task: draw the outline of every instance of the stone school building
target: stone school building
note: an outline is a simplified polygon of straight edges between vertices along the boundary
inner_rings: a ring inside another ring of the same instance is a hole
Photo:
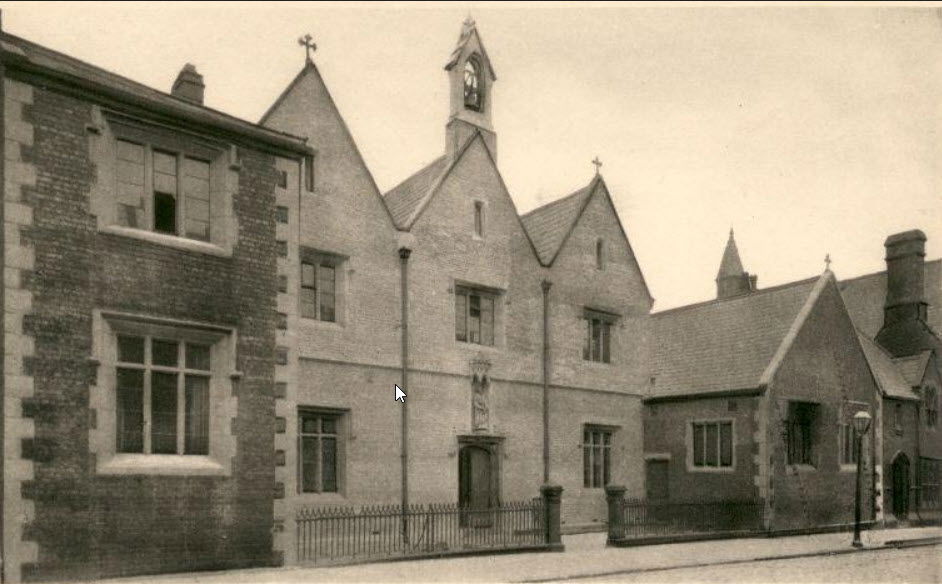
[[[700,497],[706,484],[718,496],[763,497],[769,518],[791,526],[789,472],[829,486],[846,483],[836,429],[821,432],[836,445],[820,457],[825,467],[788,469],[782,459],[780,419],[802,426],[814,413],[831,425],[856,408],[896,411],[895,401],[881,401],[842,289],[833,274],[762,292],[731,258],[721,285],[723,300],[651,315],[654,301],[603,176],[576,177],[573,192],[521,216],[501,176],[494,113],[497,75],[474,21],[467,20],[450,55],[442,54],[449,102],[441,149],[387,193],[379,191],[311,55],[258,123],[235,118],[204,104],[204,79],[192,64],[183,67],[169,92],[158,91],[8,33],[0,34],[3,205],[2,462],[2,568],[5,581],[43,581],[296,563],[298,512],[323,507],[443,503],[478,508],[538,497],[541,485],[561,486],[563,530],[599,529],[607,519],[605,486],[624,485],[629,497]],[[887,396],[904,404],[900,445],[910,425],[933,419],[921,384],[939,363],[936,347],[917,343],[892,352],[919,389]],[[905,443],[912,485],[927,454],[926,437]],[[727,344],[690,347],[691,338],[731,325]],[[926,317],[918,297],[894,313],[910,324]],[[737,302],[761,304],[776,317],[767,331],[761,311],[751,316],[734,309]],[[747,368],[734,352],[747,333],[758,335]],[[694,348],[712,362],[709,376],[682,362]],[[881,482],[868,487],[876,514]],[[833,343],[818,356],[822,330]],[[404,404],[393,401],[396,385],[407,393]],[[778,354],[785,340],[801,354]],[[809,387],[807,366],[821,383]]]

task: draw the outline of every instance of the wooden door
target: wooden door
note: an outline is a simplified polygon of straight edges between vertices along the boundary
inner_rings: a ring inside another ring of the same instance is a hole
[[[669,461],[665,460],[648,460],[646,463],[646,498],[650,501],[664,501],[669,499]]]
[[[904,520],[907,518],[909,505],[910,477],[910,468],[908,457],[904,454],[899,454],[894,461],[892,468],[893,494],[892,506],[894,515],[899,520]]]
[[[466,446],[461,448],[459,455],[459,505],[463,510],[461,522],[463,526],[484,527],[491,525],[491,514],[489,510],[494,502],[492,467],[491,453],[486,449],[476,446]]]

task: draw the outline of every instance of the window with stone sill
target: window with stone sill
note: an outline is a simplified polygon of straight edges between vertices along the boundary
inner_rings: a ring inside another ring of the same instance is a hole
[[[457,286],[455,292],[455,340],[479,345],[494,346],[494,334],[496,294],[479,289],[462,286]]]
[[[586,425],[583,430],[583,483],[585,488],[602,488],[610,483],[612,467],[612,448],[614,432],[612,428]]]
[[[845,466],[856,465],[857,459],[857,455],[855,441],[854,429],[852,423],[843,423],[839,425],[840,445],[840,465]]]
[[[298,478],[298,490],[302,493],[337,493],[342,491],[344,441],[343,430],[345,419],[345,412],[337,410],[306,407],[300,407],[298,414],[298,447],[299,451]]]
[[[692,450],[691,462],[693,467],[701,469],[714,468],[733,468],[733,423],[730,419],[720,421],[705,421],[691,422],[690,428],[692,438],[691,442]]]
[[[209,388],[212,375],[211,362],[211,345],[205,343],[161,338],[148,335],[118,334],[117,339],[116,390],[116,453],[205,455],[209,454]]]
[[[234,446],[230,431],[231,416],[233,411],[232,380],[238,377],[234,360],[235,333],[232,329],[209,324],[129,314],[96,311],[94,319],[95,354],[100,363],[97,383],[91,389],[90,404],[97,412],[97,424],[90,433],[90,448],[96,454],[98,472],[109,474],[227,474]]]
[[[584,313],[583,360],[601,363],[611,363],[612,330],[617,319],[617,315],[586,309]]]
[[[347,258],[336,254],[301,248],[299,305],[301,317],[326,322],[340,322],[343,303],[343,267]]]
[[[807,402],[789,402],[787,417],[785,421],[785,434],[787,465],[815,465],[817,449],[815,431],[819,413],[819,408],[818,404]]]
[[[124,227],[146,230],[203,241],[210,241],[211,201],[210,162],[205,151],[201,154],[162,149],[153,145],[120,138],[116,142],[116,179],[115,224]]]

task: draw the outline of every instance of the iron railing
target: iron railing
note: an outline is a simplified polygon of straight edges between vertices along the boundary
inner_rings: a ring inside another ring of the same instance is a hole
[[[348,563],[394,558],[452,554],[478,550],[528,548],[546,545],[542,500],[507,503],[484,509],[463,508],[453,504],[411,505],[405,511],[398,505],[383,506],[318,508],[301,510],[296,517],[298,562],[320,565]]]
[[[638,539],[651,537],[738,532],[757,532],[763,529],[764,502],[760,500],[747,500],[704,502],[665,502],[636,499],[625,499],[624,504],[624,513],[621,537],[625,539]]]

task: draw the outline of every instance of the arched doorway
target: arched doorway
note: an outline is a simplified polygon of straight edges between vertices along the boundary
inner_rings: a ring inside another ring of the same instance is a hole
[[[899,520],[905,520],[908,514],[909,506],[910,476],[910,462],[905,453],[899,453],[895,458],[892,464],[892,486],[893,490],[892,505],[893,514]]]
[[[472,444],[461,446],[459,453],[459,505],[463,511],[461,515],[461,526],[486,527],[491,525],[492,519],[491,514],[488,510],[496,504],[495,479],[493,452],[488,448]]]

